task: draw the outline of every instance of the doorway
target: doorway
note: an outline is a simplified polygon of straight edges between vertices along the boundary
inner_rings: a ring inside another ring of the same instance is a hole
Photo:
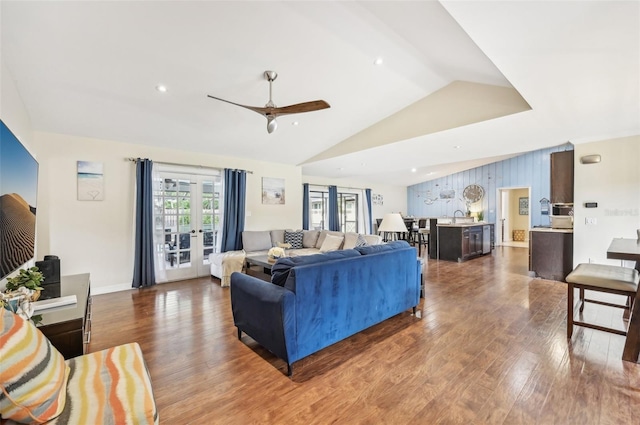
[[[497,197],[498,201],[497,211],[496,236],[496,245],[508,246],[522,248],[528,248],[529,238],[529,230],[531,226],[530,212],[529,203],[531,195],[531,191],[530,187],[515,187],[511,188],[499,188]]]
[[[154,196],[154,244],[156,248],[155,268],[157,282],[164,282],[187,279],[210,275],[209,253],[219,252],[219,237],[221,225],[221,179],[219,173],[210,175],[190,174],[167,171],[158,171],[155,179]]]

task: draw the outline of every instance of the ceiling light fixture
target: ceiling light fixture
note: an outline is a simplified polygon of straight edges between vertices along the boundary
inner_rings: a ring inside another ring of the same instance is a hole
[[[377,57],[374,61],[374,65],[379,66],[383,64],[383,62],[384,62],[382,57]]]
[[[456,145],[452,148],[457,149],[458,149],[462,146],[459,145]]]
[[[292,124],[294,126],[298,126],[299,124],[299,122],[297,121],[293,121]]]
[[[413,173],[414,173],[418,170],[416,168],[412,168],[411,171]]]
[[[164,85],[160,84],[156,86],[156,90],[163,93],[167,92],[167,87]]]

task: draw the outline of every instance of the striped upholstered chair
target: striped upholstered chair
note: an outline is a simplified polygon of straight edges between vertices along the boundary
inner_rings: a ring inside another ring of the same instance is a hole
[[[76,425],[99,424],[158,424],[159,419],[148,372],[139,345],[135,342],[66,360],[32,323],[0,307],[0,423],[5,424],[28,423],[54,425],[72,424]]]

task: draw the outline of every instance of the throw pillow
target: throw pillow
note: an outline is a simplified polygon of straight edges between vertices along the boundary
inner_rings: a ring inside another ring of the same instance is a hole
[[[336,236],[328,234],[325,239],[320,249],[320,252],[326,252],[338,250],[342,244],[344,238],[340,236]]]
[[[290,231],[284,230],[284,242],[290,244],[292,249],[303,249],[303,230],[295,231]]]
[[[55,418],[63,411],[66,400],[66,388],[69,370],[62,356],[49,341],[32,323],[0,307],[0,360],[0,387],[3,395],[0,399],[0,416],[4,419],[10,419],[16,422],[41,424]]]
[[[358,234],[357,240],[355,246],[358,247],[366,246],[368,245],[367,241],[363,235]]]
[[[344,235],[344,241],[342,250],[343,249],[352,249],[356,247],[356,245],[358,237],[358,233],[354,232],[346,232]]]

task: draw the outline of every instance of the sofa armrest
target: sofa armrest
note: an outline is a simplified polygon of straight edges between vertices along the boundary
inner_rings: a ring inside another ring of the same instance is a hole
[[[231,284],[230,293],[234,323],[239,332],[244,332],[261,345],[289,364],[289,359],[296,359],[297,351],[295,333],[296,326],[295,311],[295,294],[289,290],[279,286],[245,274],[234,272],[231,276]]]

